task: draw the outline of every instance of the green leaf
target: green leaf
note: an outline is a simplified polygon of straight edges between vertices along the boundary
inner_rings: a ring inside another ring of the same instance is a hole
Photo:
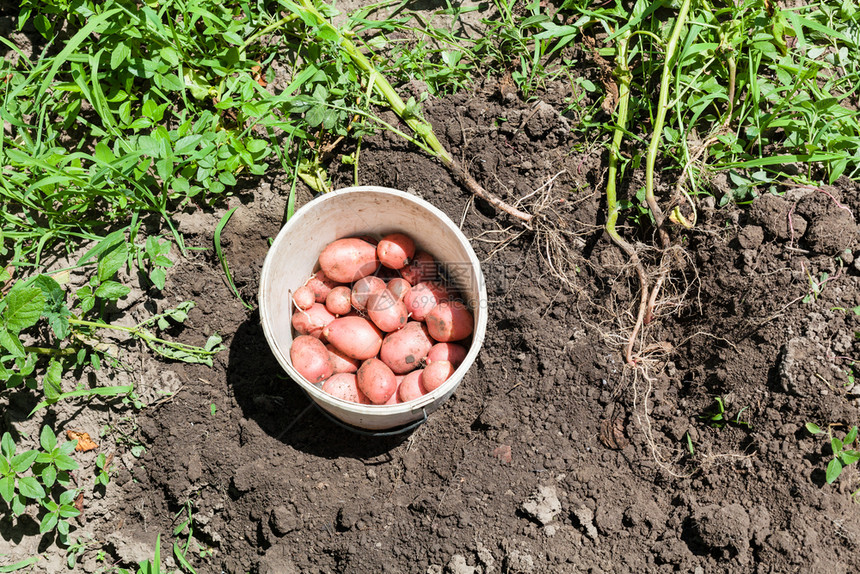
[[[128,287],[116,281],[104,281],[95,291],[95,296],[111,300],[116,300],[126,296],[130,293],[131,289]]]
[[[11,503],[11,507],[12,511],[15,516],[19,516],[23,514],[26,510],[27,502],[24,496],[19,493],[13,499]]]
[[[836,437],[831,437],[831,447],[834,455],[837,456],[841,452],[843,448],[843,444],[842,440]]]
[[[44,498],[46,494],[44,489],[36,477],[29,476],[27,477],[19,477],[18,482],[18,491],[24,496],[31,499],[38,500]]]
[[[57,470],[55,466],[49,463],[44,469],[41,474],[42,478],[42,481],[46,488],[50,489],[54,484],[56,480],[57,474]]]
[[[81,513],[75,507],[68,505],[61,505],[59,512],[60,516],[64,518],[70,518],[78,516]]]
[[[55,463],[56,467],[60,470],[75,470],[80,467],[77,462],[68,455],[64,454],[57,454],[55,457]]]
[[[159,290],[163,290],[165,286],[166,282],[166,273],[163,267],[155,267],[149,274],[149,278],[152,282],[155,287]]]
[[[828,464],[826,471],[826,483],[831,484],[837,479],[841,472],[843,467],[842,463],[837,458],[833,458]]]
[[[0,573],[9,573],[18,571],[34,564],[40,560],[42,556],[31,556],[13,564],[2,566],[0,566]]]
[[[4,432],[0,441],[0,450],[6,458],[13,458],[16,448],[15,443],[11,436],[10,432]]]
[[[0,495],[7,504],[11,502],[14,496],[15,492],[15,476],[6,476],[1,478],[0,479]]]
[[[59,513],[53,512],[46,515],[43,519],[40,525],[40,533],[44,534],[54,529],[57,523],[59,518]]]
[[[0,345],[8,351],[14,357],[22,358],[26,356],[26,352],[17,335],[9,332],[4,326],[0,325]]]
[[[851,445],[856,440],[858,433],[858,427],[854,426],[850,431],[843,441],[844,445]]]
[[[61,363],[55,359],[51,359],[47,368],[42,384],[45,397],[48,401],[56,401],[62,393],[62,386],[61,384],[63,368]]]
[[[807,423],[806,422],[805,427],[811,434],[817,434],[821,432],[822,432],[819,426],[813,423]]]
[[[841,463],[845,466],[856,463],[860,458],[860,452],[853,450],[846,450],[841,453],[840,457]]]
[[[41,316],[45,303],[45,297],[40,289],[32,287],[23,287],[17,289],[13,288],[5,297],[6,307],[3,312],[3,318],[6,329],[12,333],[16,334],[22,330],[35,324]]]
[[[196,574],[196,572],[184,555],[178,542],[174,542],[174,555],[178,563],[183,569],[191,574]]]
[[[54,450],[56,446],[57,442],[55,433],[49,425],[44,425],[40,433],[40,444],[44,450],[49,452]]]
[[[17,473],[22,473],[29,469],[39,454],[39,452],[35,450],[29,450],[14,456],[10,461],[11,470]]]
[[[131,54],[131,49],[123,42],[119,42],[112,52],[110,62],[110,66],[112,70],[117,70]]]
[[[77,495],[77,490],[67,490],[62,493],[61,494],[59,499],[60,505],[67,505],[72,504]]]
[[[107,250],[99,256],[97,275],[99,281],[104,282],[114,276],[117,272],[125,263],[128,257],[128,246],[124,241],[115,245],[111,248]]]

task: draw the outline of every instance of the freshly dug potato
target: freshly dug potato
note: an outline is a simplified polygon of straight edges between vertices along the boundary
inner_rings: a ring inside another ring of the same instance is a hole
[[[440,342],[450,342],[462,340],[471,335],[474,327],[474,320],[470,311],[461,303],[456,301],[438,303],[427,315],[425,320],[431,337]]]
[[[314,293],[315,301],[319,303],[325,303],[328,294],[332,288],[336,287],[338,283],[327,277],[322,270],[318,270],[306,283],[306,286]]]
[[[339,286],[332,289],[327,296],[325,305],[328,311],[335,315],[345,315],[350,312],[352,308],[351,301],[351,289],[346,286]]]
[[[427,392],[423,385],[422,380],[423,370],[417,370],[407,374],[401,382],[398,388],[398,402],[403,403],[416,399],[422,396]]]
[[[467,354],[467,349],[460,345],[453,343],[436,343],[429,351],[425,360],[429,364],[435,361],[439,361],[443,360],[451,362],[455,368],[459,366],[464,361]]]
[[[290,357],[294,368],[306,379],[313,384],[317,384],[330,377],[333,371],[325,345],[317,338],[307,335],[302,335],[294,339],[290,349]]]
[[[427,365],[423,371],[421,381],[427,392],[431,392],[439,387],[452,375],[455,370],[452,364],[448,361],[436,361]]]
[[[404,374],[417,368],[433,346],[433,342],[428,335],[427,327],[422,323],[414,321],[409,321],[404,328],[390,333],[384,337],[379,357],[395,374]]]
[[[371,404],[368,398],[358,388],[356,375],[348,373],[338,373],[333,375],[324,382],[322,386],[322,390],[337,398],[354,403],[365,404]]]
[[[376,253],[376,247],[366,241],[356,238],[343,238],[330,243],[321,253],[319,257],[320,267],[328,278],[341,283],[352,283],[363,277],[370,275],[375,272],[379,265]]]
[[[411,314],[411,318],[420,321],[424,321],[427,315],[438,303],[446,301],[448,297],[447,290],[440,283],[422,282],[417,284],[405,295],[404,300],[407,310]]]
[[[323,337],[336,348],[348,357],[362,361],[376,356],[380,349],[383,338],[381,332],[367,319],[358,316],[339,317],[330,322],[323,331]]]
[[[377,246],[377,256],[381,264],[392,269],[400,269],[407,265],[415,252],[415,245],[413,240],[407,235],[400,233],[394,233],[383,237],[379,242]]]
[[[325,306],[319,303],[314,303],[311,307],[306,310],[302,310],[298,309],[293,312],[292,319],[292,326],[302,335],[310,335],[319,339],[324,328],[335,319],[335,316],[328,311]]]
[[[388,281],[386,288],[394,294],[398,299],[403,300],[412,288],[411,284],[403,278],[397,277]]]
[[[402,328],[406,325],[408,318],[408,314],[406,306],[402,300],[398,300],[394,294],[387,289],[381,291],[373,294],[367,299],[367,312],[369,317],[378,328],[385,332],[391,332]]]
[[[315,303],[315,294],[307,285],[300,287],[292,294],[294,305],[303,311],[308,309]]]
[[[368,298],[373,294],[381,291],[385,289],[386,285],[385,281],[378,277],[374,276],[368,276],[357,281],[353,286],[351,294],[351,302],[352,306],[361,311],[365,311]]]
[[[329,353],[329,359],[334,373],[355,373],[360,365],[360,361],[347,356],[341,351],[329,343],[326,348]]]
[[[395,376],[391,369],[378,359],[374,358],[370,358],[362,363],[358,370],[356,375],[359,389],[373,404],[385,404],[395,392],[397,388],[397,384]]]
[[[405,279],[414,286],[421,282],[438,281],[440,278],[436,265],[436,261],[428,252],[418,251],[415,255],[412,261],[407,265],[400,269],[400,276]]]

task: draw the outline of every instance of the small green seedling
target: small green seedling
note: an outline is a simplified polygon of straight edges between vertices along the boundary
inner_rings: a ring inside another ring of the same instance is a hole
[[[748,414],[746,420],[742,419],[742,414],[749,409],[749,406],[742,407],[735,416],[731,417],[726,408],[723,398],[718,396],[714,398],[714,403],[698,417],[707,422],[707,424],[713,428],[722,428],[728,424],[739,426],[745,426],[751,429],[751,423]]]
[[[827,433],[830,440],[833,453],[833,457],[827,465],[826,474],[826,482],[831,485],[840,475],[844,467],[856,463],[860,458],[860,450],[848,448],[857,441],[858,431],[858,427],[854,426],[842,440],[832,435],[832,429],[828,426]],[[818,434],[824,432],[819,426],[813,423],[806,423],[805,427],[811,434]]]
[[[723,428],[727,421],[726,411],[723,399],[720,397],[715,397],[714,402],[699,418],[706,421],[712,428]]]
[[[97,486],[100,485],[106,488],[109,482],[112,469],[111,463],[113,459],[113,454],[108,457],[103,453],[100,453],[96,460],[96,477],[95,482]]]

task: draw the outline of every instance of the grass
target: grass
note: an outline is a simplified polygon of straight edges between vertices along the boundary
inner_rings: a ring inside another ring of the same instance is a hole
[[[510,86],[523,100],[536,101],[551,82],[568,81],[573,93],[564,111],[578,116],[577,135],[608,148],[607,232],[635,264],[641,285],[638,325],[650,322],[661,285],[672,269],[635,246],[636,231],[657,229],[663,256],[668,252],[666,229],[696,226],[696,197],[711,193],[710,178],[724,170],[733,186],[717,202],[745,204],[761,193],[781,193],[788,184],[820,185],[860,176],[860,123],[854,106],[860,71],[860,9],[847,0],[823,0],[785,11],[766,0],[605,3],[566,0],[557,10],[542,8],[540,1],[492,0],[480,14],[483,33],[475,34],[461,23],[466,10],[451,1],[435,12],[414,12],[405,1],[393,0],[367,5],[333,23],[334,7],[309,1],[167,0],[140,3],[129,0],[23,0],[18,27],[33,26],[40,38],[31,54],[5,37],[0,42],[16,56],[0,61],[0,119],[0,350],[0,393],[30,392],[39,412],[63,400],[117,398],[141,406],[132,386],[70,386],[67,374],[119,366],[119,348],[101,334],[118,331],[166,359],[209,364],[222,347],[217,333],[198,345],[169,340],[160,333],[184,321],[194,303],[186,302],[131,327],[111,325],[106,309],[131,293],[123,278],[140,272],[152,294],[168,286],[170,267],[189,250],[173,219],[180,210],[224,210],[226,200],[276,168],[292,181],[284,219],[295,213],[298,181],[322,193],[332,187],[327,171],[334,160],[350,163],[360,184],[362,138],[381,130],[390,130],[444,163],[465,187],[530,226],[540,214],[514,210],[479,186],[440,141],[422,114],[422,97],[401,99],[399,85],[418,80],[432,97],[469,89],[484,77]],[[33,498],[46,477],[15,457],[16,442],[6,435],[2,467],[4,504],[42,505],[59,526],[69,500]],[[219,240],[234,210],[228,210],[214,228],[213,252],[233,293],[239,297]],[[173,542],[177,562],[193,573],[190,525],[185,540]],[[73,268],[46,272],[46,254],[70,256]],[[392,109],[409,129],[386,124],[379,112]],[[632,173],[645,170],[643,189],[629,189]],[[87,273],[85,284],[69,284],[71,269]],[[658,192],[657,178],[676,183],[666,194]],[[104,463],[96,475],[102,487],[110,487]],[[628,362],[635,362],[635,330],[627,349]],[[137,571],[159,571],[158,556]],[[30,565],[32,560],[0,568],[10,572]],[[276,63],[290,71],[286,78],[275,77]],[[84,543],[72,557],[94,547]]]

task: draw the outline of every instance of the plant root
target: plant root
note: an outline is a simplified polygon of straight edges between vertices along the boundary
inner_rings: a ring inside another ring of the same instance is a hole
[[[487,190],[478,183],[465,169],[457,160],[448,154],[448,156],[441,155],[442,163],[461,184],[472,194],[488,202],[495,208],[508,214],[527,225],[533,220],[534,216],[519,209],[509,204]]]

